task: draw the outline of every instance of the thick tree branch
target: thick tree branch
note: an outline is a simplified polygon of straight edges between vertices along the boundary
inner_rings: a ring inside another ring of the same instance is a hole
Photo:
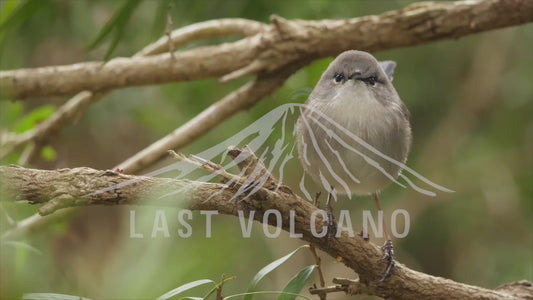
[[[392,48],[417,45],[437,40],[455,38],[493,29],[522,24],[533,20],[533,2],[529,0],[471,0],[452,2],[429,2],[417,3],[400,10],[388,12],[377,16],[369,16],[340,20],[304,21],[289,21],[277,16],[272,17],[273,24],[255,35],[235,42],[183,51],[175,54],[175,60],[169,53],[149,57],[127,58],[118,58],[106,63],[100,62],[79,63],[74,65],[5,71],[0,72],[0,98],[20,99],[35,96],[70,94],[85,90],[93,91],[102,91],[129,86],[145,85],[173,81],[185,81],[222,76],[225,81],[234,79],[245,75],[276,70],[295,61],[316,59],[337,54],[348,49],[358,49],[372,52]]]
[[[118,165],[114,168],[119,168],[127,173],[134,174],[151,165],[162,158],[168,149],[178,149],[183,147],[201,136],[234,114],[242,110],[249,108],[266,96],[281,87],[286,79],[305,62],[298,62],[293,65],[285,69],[274,75],[263,74],[250,83],[231,93],[212,105],[195,117],[166,136],[153,143]],[[42,223],[47,223],[38,215],[33,215],[22,222],[10,235],[19,235],[38,226]],[[80,101],[92,101],[93,97],[92,93],[88,92],[80,93]],[[53,125],[55,123],[47,123],[46,128]],[[64,210],[61,215],[67,215],[68,211]],[[42,135],[37,135],[33,138],[40,138]],[[35,143],[42,143],[40,139]],[[47,138],[51,132],[45,135]],[[81,94],[88,93],[88,95],[81,95]],[[38,147],[34,143],[33,147]]]
[[[40,209],[41,214],[49,214],[61,208],[67,207],[93,205],[163,205],[177,207],[187,207],[194,210],[216,210],[220,213],[237,216],[240,209],[247,217],[251,211],[255,211],[254,219],[263,223],[263,214],[269,209],[279,210],[283,218],[282,229],[289,230],[289,216],[292,209],[295,213],[295,232],[304,234],[302,239],[321,249],[333,257],[343,257],[343,263],[359,274],[359,281],[349,281],[350,289],[342,286],[316,292],[344,291],[371,294],[387,298],[405,299],[506,299],[533,298],[533,290],[530,282],[523,281],[505,285],[497,290],[492,290],[464,284],[414,271],[399,263],[391,276],[384,284],[379,282],[386,263],[381,260],[382,254],[380,248],[358,236],[351,237],[345,232],[339,237],[329,241],[325,238],[314,237],[311,230],[311,215],[317,208],[293,193],[288,189],[276,189],[277,184],[264,186],[256,193],[252,195],[243,194],[232,200],[239,186],[238,181],[230,185],[127,175],[111,171],[100,171],[88,168],[64,169],[50,171],[0,166],[1,189],[9,198],[34,204],[43,204]],[[321,229],[324,223],[319,213],[315,227]],[[178,190],[183,191],[170,197],[165,196]],[[269,219],[268,224],[276,226],[275,219]],[[272,176],[268,180],[277,181]],[[260,160],[256,165],[263,166]]]
[[[88,91],[82,91],[74,96],[61,106],[58,109],[50,118],[40,123],[33,129],[22,134],[8,133],[0,137],[0,159],[27,143],[31,142],[32,147],[21,156],[18,164],[25,165],[32,161],[35,156],[48,141],[50,137],[57,133],[66,126],[69,122],[79,120],[89,105],[97,101],[108,93],[107,92],[95,93]],[[136,53],[133,57],[149,56],[162,53],[168,51],[169,41],[173,48],[177,48],[199,39],[206,39],[215,37],[235,35],[240,36],[251,36],[265,29],[265,25],[259,22],[243,19],[224,19],[207,21],[194,24],[175,30],[171,34],[170,41],[166,35]]]
[[[124,172],[134,174],[153,164],[164,156],[167,149],[178,149],[183,147],[195,140],[234,114],[252,106],[263,98],[280,88],[288,77],[306,63],[305,61],[297,61],[278,72],[261,74],[253,81],[226,96],[206,109],[198,115],[166,136],[155,142],[118,165],[116,168],[121,168]],[[88,105],[102,97],[105,93],[94,94],[88,91],[84,91],[75,96],[62,106],[58,110],[51,118],[40,124],[34,129],[19,135],[13,135],[0,138],[0,159],[25,143],[32,141],[32,147],[21,156],[21,161],[25,163],[30,161],[32,156],[39,152],[40,147],[44,146],[50,136],[62,128],[68,121],[78,117]],[[17,228],[8,234],[12,235],[19,235],[31,230],[47,222],[38,215],[34,215],[21,222]],[[245,26],[241,19],[231,19],[224,22],[228,27],[232,21]],[[173,41],[185,41],[180,34],[172,33]],[[193,29],[191,25],[191,30],[179,31],[187,36]],[[216,23],[209,23],[199,28],[208,28]],[[68,210],[63,210],[62,215],[68,215]],[[159,47],[153,47],[153,51],[158,51]],[[219,34],[225,31],[218,31]]]
[[[91,103],[108,90],[121,87],[222,76],[223,82],[251,74],[259,74],[258,78],[225,97],[176,131],[123,163],[127,172],[135,172],[161,158],[168,148],[179,148],[198,137],[233,114],[252,105],[281,86],[288,76],[314,59],[337,54],[344,50],[354,48],[370,51],[421,44],[435,40],[460,37],[482,31],[525,23],[533,20],[533,0],[488,0],[435,3],[417,3],[404,9],[379,15],[343,20],[309,21],[288,21],[276,16],[272,17],[272,26],[246,20],[223,21],[218,20],[195,24],[175,31],[171,36],[177,45],[203,38],[236,34],[249,37],[237,42],[179,52],[173,57],[163,54],[148,58],[138,57],[149,52],[158,53],[164,52],[167,45],[166,37],[130,59],[117,59],[106,63],[86,63],[68,66],[7,71],[0,72],[0,97],[19,98],[44,95],[69,94],[85,90],[59,110],[56,118],[51,119],[48,127],[37,127],[33,133],[19,136],[22,144],[32,140],[37,146]],[[142,199],[151,198],[158,192],[172,191],[188,183],[169,179],[136,177],[87,169],[44,171],[5,167],[0,167],[0,185],[6,184],[16,196],[46,205],[41,206],[41,213],[48,214],[62,207],[81,206],[92,204],[141,204]],[[345,236],[332,245],[320,245],[321,240],[312,239],[304,231],[304,238],[322,249],[328,246],[330,255],[343,253],[342,246],[355,253],[345,257],[345,263],[363,276],[358,292],[397,297],[396,288],[406,292],[404,298],[420,297],[449,298],[450,285],[454,296],[491,299],[517,297],[532,298],[531,293],[519,294],[527,284],[516,283],[505,285],[497,292],[460,284],[416,272],[401,266],[385,286],[373,284],[372,278],[380,275],[377,248],[370,244],[362,244],[358,237],[345,240]],[[263,205],[284,208],[278,201],[290,201],[303,216],[315,207],[299,209],[299,198],[283,190],[275,192],[265,188],[259,194],[239,204],[224,202],[225,192],[208,203],[223,213],[235,214],[238,207],[247,203],[248,209]],[[181,194],[193,209],[207,209],[197,200],[222,187],[208,183],[193,183],[194,189]],[[98,188],[98,181],[104,186],[127,181],[133,179],[140,181],[102,194],[109,196],[92,196],[87,200],[80,191],[83,186],[92,191]],[[38,226],[45,219],[35,216],[18,225]],[[166,205],[177,205],[176,199],[167,199]],[[31,184],[42,180],[43,184],[31,188]],[[133,186],[142,186],[139,190],[130,190]],[[142,191],[153,191],[149,196]],[[263,214],[257,214],[256,219],[261,219]],[[280,210],[285,217],[289,212]],[[61,214],[65,209],[53,214]],[[516,289],[520,292],[509,292]]]
[[[260,56],[250,64],[223,77],[222,80],[227,80],[242,76],[251,72],[257,72],[267,67],[272,69],[272,61],[281,60],[277,63],[284,70],[287,56],[279,56],[284,51],[277,51],[278,44],[274,39],[281,38],[281,45],[294,43],[292,35],[296,36],[305,36],[310,27],[316,31],[318,22],[294,21],[287,21],[274,15],[273,20],[276,34],[267,39],[272,28],[259,22],[242,19],[224,19],[208,21],[190,25],[172,32],[171,36],[174,47],[182,46],[192,41],[218,36],[233,35],[250,36],[258,33],[262,34],[260,39],[262,44],[258,46]],[[70,121],[79,119],[88,106],[103,96],[105,91],[96,95],[89,91],[84,91],[75,96],[62,106],[58,110],[52,117],[41,123],[36,128],[22,134],[4,133],[0,138],[0,159],[13,151],[30,142],[31,146],[22,155],[19,163],[23,165],[31,161],[40,150],[48,141],[50,137],[59,131]],[[478,9],[473,15],[479,15],[479,11],[496,10],[503,12],[513,6],[528,9],[523,3],[509,1],[502,7],[496,2],[487,7],[486,3],[479,7],[469,3],[457,2],[452,5],[448,4],[420,3],[409,7],[402,11],[390,12],[374,18],[374,24],[386,24],[385,20],[390,15],[398,21],[401,15],[406,16],[407,23],[413,22],[413,16],[418,16],[416,26],[406,26],[410,30],[419,28],[420,24],[424,24],[430,21],[425,15],[430,11],[435,11],[431,17],[437,27],[451,16],[459,16],[469,9]],[[206,118],[195,118],[162,139],[123,163],[127,165],[134,164],[140,166],[133,171],[126,167],[130,173],[138,171],[144,167],[139,161],[145,160],[138,155],[147,155],[146,163],[151,163],[163,155],[166,148],[178,148],[185,145],[183,136],[195,136],[186,140],[190,142],[212,127],[201,125],[200,121]],[[228,114],[214,113],[212,109],[219,106],[226,99],[236,96],[235,92],[207,109],[202,115],[209,117],[217,115],[216,121],[208,123],[215,126],[244,107],[248,107],[248,103],[255,103],[261,99],[246,99],[241,97],[239,102],[245,105],[238,105]],[[168,37],[164,37],[140,51],[134,57],[153,55],[164,52],[168,45]],[[364,17],[345,21],[344,31],[348,31],[351,23],[358,24],[371,17]],[[331,25],[333,21],[324,21],[323,29],[328,29],[328,34],[334,34],[337,27]],[[506,24],[500,17],[499,22],[480,21],[481,24],[490,23],[488,27],[497,24]],[[157,145],[169,146],[158,151],[155,155],[151,155],[153,151],[157,150]],[[464,21],[472,18],[464,18],[463,23],[451,22],[456,26],[465,25]],[[517,21],[522,19],[511,14],[506,16]],[[367,47],[377,43],[373,36]],[[444,27],[438,27],[440,32],[445,32]],[[274,92],[278,87],[273,87],[269,93]],[[353,36],[346,32],[347,37]],[[308,61],[314,58],[309,56]],[[283,46],[281,50],[287,48]]]

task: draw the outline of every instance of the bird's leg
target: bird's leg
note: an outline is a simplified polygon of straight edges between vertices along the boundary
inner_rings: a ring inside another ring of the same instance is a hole
[[[394,250],[392,241],[385,223],[384,216],[382,219],[382,227],[384,231],[386,239],[385,244],[381,248],[384,253],[382,260],[386,260],[388,262],[387,267],[383,276],[379,282],[383,282],[389,277],[390,277],[395,266],[394,255]],[[382,210],[377,193],[376,191],[373,195],[375,200],[378,211],[382,211]]]
[[[319,199],[321,194],[320,190],[319,192],[317,192],[315,196],[314,204],[318,209],[320,206],[320,204]]]
[[[333,212],[333,208],[331,202],[333,195],[334,190],[332,186],[329,192],[326,205],[326,209],[328,222],[327,229],[328,227],[327,238],[329,242],[335,235],[337,231],[337,225],[335,217]]]

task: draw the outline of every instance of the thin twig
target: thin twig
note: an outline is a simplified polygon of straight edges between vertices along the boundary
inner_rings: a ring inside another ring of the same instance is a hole
[[[321,295],[324,295],[329,293],[340,292],[347,292],[347,286],[337,285],[336,286],[332,286],[324,287],[320,288],[314,287],[309,288],[309,290],[310,294],[315,295],[317,295],[322,299]]]
[[[315,261],[316,266],[317,264],[317,269],[319,277],[320,283],[321,288],[324,288],[326,284],[322,270],[321,263],[321,259],[317,252],[316,247],[312,244],[311,243],[309,248],[314,257]],[[322,300],[326,300],[327,298],[326,293],[318,293],[319,298]]]
[[[353,295],[369,294],[370,295],[374,294],[374,291],[367,286],[369,285],[361,283],[357,280],[342,278],[333,278],[332,282],[338,285],[319,288],[313,287],[309,289],[310,294],[317,295],[320,297],[329,293],[340,292],[345,292],[346,294]]]
[[[321,191],[320,191],[315,194],[314,205],[318,208],[319,208],[320,202],[320,198],[319,200],[321,193]]]
[[[173,31],[171,35],[174,47],[178,48],[195,41],[217,37],[230,36],[240,36],[242,37],[251,36],[267,30],[269,26],[263,23],[251,20],[235,18],[224,19],[212,20],[196,23]],[[134,57],[153,55],[163,53],[168,50],[167,43],[167,38],[163,38],[147,46],[136,54]]]
[[[38,214],[38,213],[17,222],[15,227],[9,229],[2,233],[1,240],[15,240],[23,237],[36,231],[43,230],[48,225],[54,223],[51,221],[59,221],[72,215],[78,208],[66,208],[56,212],[52,216],[44,217]]]
[[[226,281],[226,275],[224,274],[223,273],[220,284],[217,287],[217,291],[216,300],[223,300],[223,294],[222,296],[223,288],[223,287]]]
[[[77,120],[90,104],[98,100],[104,94],[94,94],[87,91],[83,91],[74,96],[61,106],[57,110],[50,118],[40,123],[34,128],[29,131],[19,134],[8,134],[0,143],[0,159],[5,157],[10,153],[27,143],[30,142],[42,145],[54,134],[55,134],[61,130],[67,125],[69,121]],[[20,163],[24,165],[30,161],[29,157],[33,157],[35,153],[40,151],[41,147],[33,147],[36,149],[26,155],[28,158],[21,159]]]
[[[221,177],[225,180],[234,182],[239,183],[243,183],[243,178],[233,174],[229,173],[220,165],[204,159],[195,155],[191,155],[188,157],[181,153],[177,153],[171,150],[166,151],[173,157],[178,160],[192,164],[213,174],[215,174]]]
[[[171,37],[173,24],[171,13],[172,3],[169,2],[167,10],[166,30],[168,50],[173,60],[175,60],[174,49],[175,48],[174,44],[172,40],[172,35]]]

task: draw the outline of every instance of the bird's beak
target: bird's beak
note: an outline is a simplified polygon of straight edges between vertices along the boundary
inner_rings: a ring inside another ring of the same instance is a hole
[[[362,77],[362,73],[361,71],[357,69],[353,73],[349,74],[349,79],[360,80]]]

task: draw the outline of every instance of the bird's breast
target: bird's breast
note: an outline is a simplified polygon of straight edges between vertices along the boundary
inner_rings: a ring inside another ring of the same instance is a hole
[[[328,184],[334,187],[337,192],[349,194],[365,194],[374,192],[384,187],[390,183],[391,179],[398,176],[400,169],[397,165],[382,157],[385,155],[400,163],[404,163],[409,149],[410,137],[410,131],[409,124],[402,113],[381,104],[368,93],[363,93],[344,95],[340,93],[330,101],[313,101],[304,111],[298,125],[299,135],[298,148],[305,170],[312,176],[315,181],[324,185]]]

